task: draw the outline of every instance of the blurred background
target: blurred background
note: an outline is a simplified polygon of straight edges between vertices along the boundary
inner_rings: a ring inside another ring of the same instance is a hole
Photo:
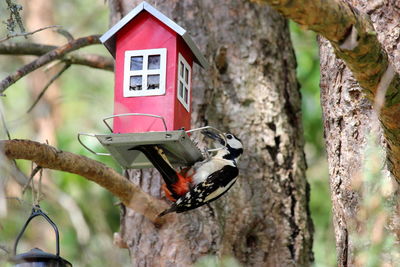
[[[107,131],[100,119],[113,113],[113,81],[114,77],[112,72],[74,65],[69,68],[47,91],[44,98],[29,112],[27,111],[43,88],[47,81],[63,68],[63,64],[53,64],[44,71],[40,70],[22,79],[5,92],[7,96],[0,98],[0,110],[7,128],[0,125],[0,139],[7,139],[7,129],[12,138],[30,139],[48,143],[60,149],[94,158],[119,171],[120,167],[109,157],[94,157],[78,143],[76,136],[78,132],[102,133]],[[44,195],[40,203],[42,208],[58,225],[61,235],[61,255],[75,266],[128,266],[130,261],[127,250],[117,248],[112,244],[113,234],[119,230],[119,208],[117,199],[99,186],[75,175],[56,171],[44,171],[42,191]],[[319,95],[319,71],[318,50],[314,33],[300,29],[295,23],[290,23],[291,33],[298,64],[297,73],[301,88],[303,107],[303,121],[306,144],[305,150],[308,164],[307,178],[311,186],[311,212],[315,228],[314,242],[315,266],[336,266],[336,251],[331,216],[327,163],[324,146]],[[60,25],[76,38],[94,34],[101,34],[108,30],[108,6],[103,1],[95,0],[81,1],[77,0],[31,1],[20,1],[24,9],[24,19],[29,31],[48,25]],[[0,203],[0,266],[7,266],[4,260],[7,254],[4,250],[11,251],[15,238],[31,212],[33,195],[28,189],[21,198],[22,188],[16,181],[18,174],[4,165],[4,160],[0,158],[0,195],[6,193],[6,205]],[[55,253],[55,239],[51,227],[40,218],[31,222],[18,247],[20,252],[36,247]],[[35,57],[9,56],[0,55],[0,79],[30,61]],[[66,37],[49,29],[29,37],[28,41],[53,44],[62,44],[66,42]],[[80,51],[110,56],[102,45],[87,47]],[[17,161],[18,166],[28,176],[33,166],[28,161]],[[0,1],[0,19],[5,21],[9,16],[5,1]],[[102,150],[95,140],[87,139],[87,143],[96,150]],[[2,24],[0,28],[0,39],[7,35],[6,25]],[[21,36],[12,41],[26,41]]]

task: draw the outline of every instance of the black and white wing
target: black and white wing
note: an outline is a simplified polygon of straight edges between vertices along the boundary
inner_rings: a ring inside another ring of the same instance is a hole
[[[162,212],[159,216],[163,216],[168,213],[172,212],[176,212],[178,213],[193,209],[215,200],[222,196],[226,192],[229,190],[236,181],[238,174],[238,168],[230,165],[226,165],[221,169],[209,175],[205,181],[198,184],[183,196],[179,198],[176,202],[172,204],[170,208]]]

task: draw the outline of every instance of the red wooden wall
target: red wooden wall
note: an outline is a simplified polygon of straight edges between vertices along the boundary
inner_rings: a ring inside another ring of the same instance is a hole
[[[133,113],[145,113],[163,116],[166,121],[168,130],[176,130],[183,127],[187,130],[190,129],[190,114],[177,99],[177,73],[178,51],[182,54],[190,65],[193,66],[193,54],[184,42],[182,38],[174,31],[147,12],[143,11],[138,15],[117,33],[116,44],[115,90],[114,114]],[[166,88],[165,95],[153,96],[129,97],[123,97],[124,54],[126,50],[156,49],[157,48],[167,48]],[[130,116],[126,117],[115,118],[113,126],[114,133],[146,132],[149,131],[165,131],[161,120],[147,117]]]

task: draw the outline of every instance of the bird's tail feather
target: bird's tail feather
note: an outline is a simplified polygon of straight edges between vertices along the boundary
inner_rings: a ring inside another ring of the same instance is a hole
[[[180,183],[180,179],[179,175],[176,171],[172,166],[166,157],[162,149],[156,146],[152,145],[141,145],[128,150],[137,150],[142,152],[160,173],[164,180],[168,189],[171,193],[171,196],[176,199],[180,197],[177,195],[174,186],[175,185]]]
[[[158,215],[158,217],[161,217],[166,215],[167,214],[175,211],[175,207],[174,205],[168,209],[165,210]]]

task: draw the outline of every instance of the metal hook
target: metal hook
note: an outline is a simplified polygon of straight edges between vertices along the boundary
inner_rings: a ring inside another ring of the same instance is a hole
[[[23,227],[20,233],[19,233],[15,242],[13,252],[15,257],[17,250],[17,246],[19,242],[20,239],[24,233],[30,221],[34,218],[38,216],[41,216],[45,218],[53,228],[55,232],[56,238],[56,254],[58,257],[60,253],[59,242],[59,233],[58,229],[56,225],[41,209],[39,205],[34,205],[30,216]]]

